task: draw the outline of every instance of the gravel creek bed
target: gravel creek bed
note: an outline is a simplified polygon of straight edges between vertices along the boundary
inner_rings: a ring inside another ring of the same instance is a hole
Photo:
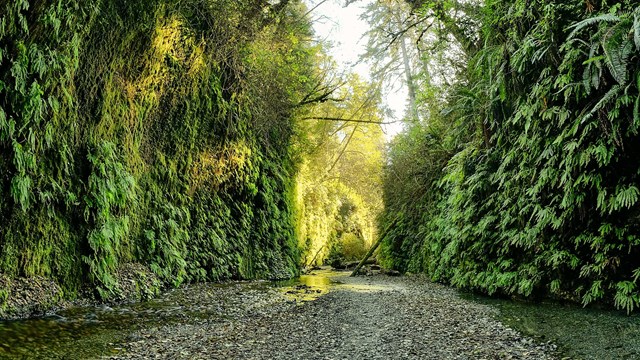
[[[259,283],[237,284],[214,292],[204,285],[188,289],[190,296],[175,302],[185,316],[182,320],[142,327],[111,346],[112,355],[104,354],[100,358],[121,359],[146,359],[150,358],[183,359],[553,359],[556,347],[552,344],[536,342],[505,326],[495,319],[496,310],[489,306],[461,299],[455,290],[414,277],[391,277],[380,275],[351,278],[345,273],[328,273],[322,277],[306,276],[312,283],[276,289]],[[220,316],[207,316],[215,312]]]

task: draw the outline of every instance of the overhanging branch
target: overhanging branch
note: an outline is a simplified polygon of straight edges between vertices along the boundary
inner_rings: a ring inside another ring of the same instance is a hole
[[[379,121],[359,119],[348,119],[336,117],[303,117],[305,118],[301,118],[301,120],[311,120],[334,121],[351,122],[358,123],[366,123],[384,125],[396,123],[400,122],[402,122],[398,120],[385,122],[383,121]]]

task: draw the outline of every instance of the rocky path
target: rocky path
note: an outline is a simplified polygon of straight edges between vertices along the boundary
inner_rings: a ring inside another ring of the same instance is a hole
[[[555,346],[551,344],[539,344],[506,327],[492,317],[494,310],[487,306],[460,299],[454,290],[416,278],[396,278],[381,276],[351,278],[334,274],[335,285],[318,288],[299,287],[288,292],[328,292],[316,300],[302,303],[285,298],[280,291],[256,291],[250,296],[237,296],[234,308],[242,309],[223,319],[191,321],[142,329],[130,336],[121,346],[124,350],[113,359],[145,358],[228,359],[552,359]]]

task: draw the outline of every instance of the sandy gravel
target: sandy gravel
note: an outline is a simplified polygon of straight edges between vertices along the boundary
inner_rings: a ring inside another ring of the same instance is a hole
[[[221,319],[207,319],[147,328],[134,333],[121,346],[124,350],[115,359],[145,358],[224,359],[553,359],[554,344],[540,344],[523,336],[493,319],[495,310],[487,306],[461,299],[454,290],[414,277],[391,277],[377,275],[364,277],[333,276],[340,284],[332,285],[328,289],[302,286],[288,290],[254,289],[248,294],[240,289],[232,300],[210,298],[206,300],[208,306],[214,306],[231,315]],[[292,300],[290,293],[312,294],[319,292],[324,294],[314,301],[303,302]],[[198,295],[194,294],[194,304],[198,303]]]

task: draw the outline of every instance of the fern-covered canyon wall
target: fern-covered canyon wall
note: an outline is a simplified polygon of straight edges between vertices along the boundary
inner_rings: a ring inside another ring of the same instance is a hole
[[[406,271],[428,273],[433,279],[467,289],[525,297],[550,296],[587,303],[605,302],[630,312],[640,307],[640,158],[638,154],[640,119],[640,9],[637,1],[538,1],[411,2],[417,17],[425,21],[421,41],[429,43],[431,52],[423,54],[422,61],[431,74],[414,77],[422,82],[419,96],[422,119],[394,140],[385,177],[385,210],[381,228],[388,226],[382,251],[387,265]],[[439,23],[438,34],[428,24]]]
[[[120,295],[119,274],[135,264],[144,264],[165,284],[233,278],[281,278],[296,275],[301,257],[295,234],[295,154],[292,147],[295,106],[313,90],[310,80],[314,53],[307,40],[311,36],[303,5],[296,1],[273,2],[224,0],[63,1],[1,0],[0,4],[0,274],[6,278],[43,277],[60,283],[66,298],[75,296],[83,284],[91,284],[104,299]]]

